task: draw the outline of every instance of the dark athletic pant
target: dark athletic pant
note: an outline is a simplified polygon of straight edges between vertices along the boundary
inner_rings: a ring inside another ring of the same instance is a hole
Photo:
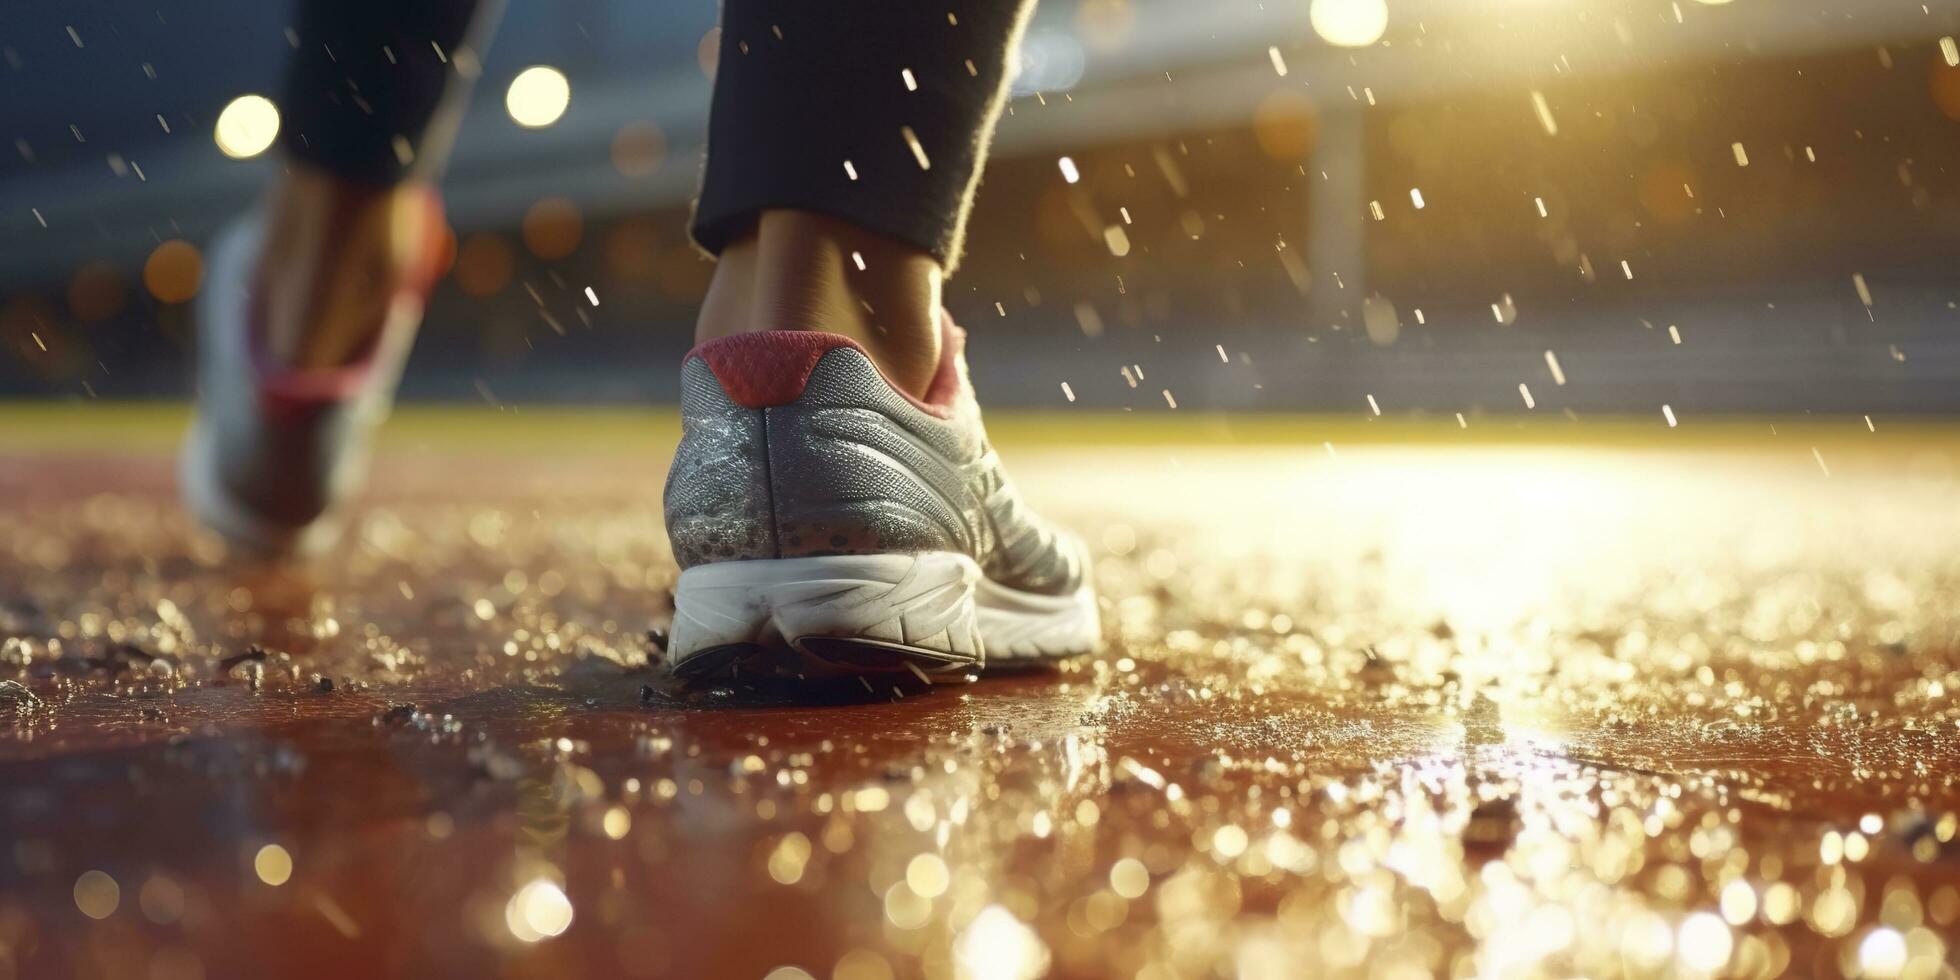
[[[707,162],[691,229],[696,242],[714,254],[752,231],[763,209],[799,209],[834,216],[925,250],[950,269],[959,256],[966,215],[1004,95],[1015,43],[1034,0],[724,0],[719,60],[709,126]],[[289,156],[350,180],[383,185],[440,171],[478,62],[501,10],[502,0],[301,0],[297,28],[300,43],[284,84],[282,141]]]

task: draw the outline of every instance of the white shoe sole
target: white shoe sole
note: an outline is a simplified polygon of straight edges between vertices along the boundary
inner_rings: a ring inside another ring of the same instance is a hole
[[[1049,596],[1009,589],[987,580],[973,559],[955,552],[722,561],[682,572],[675,590],[675,615],[668,648],[674,673],[685,676],[714,673],[771,649],[787,649],[797,656],[787,666],[804,673],[874,673],[904,670],[939,672],[1086,653],[1100,645],[1100,619],[1093,591],[1088,585],[1069,595]]]

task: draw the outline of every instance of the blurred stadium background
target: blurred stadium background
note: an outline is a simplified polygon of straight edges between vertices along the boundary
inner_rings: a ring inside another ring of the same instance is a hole
[[[991,404],[1050,408],[1315,410],[1399,415],[1713,412],[1936,413],[1960,409],[1960,314],[1953,262],[1960,253],[1960,3],[1883,0],[1045,0],[1032,24],[950,307],[972,331],[975,379]],[[683,234],[704,131],[716,11],[712,2],[516,1],[490,51],[447,183],[458,247],[411,368],[406,398],[445,401],[636,403],[667,400],[709,268]],[[26,0],[0,19],[0,398],[159,399],[186,394],[186,302],[198,288],[198,245],[251,200],[278,162],[272,153],[233,158],[214,139],[220,114],[242,94],[273,93],[288,44],[284,3],[105,0],[85,5]],[[569,107],[547,126],[519,126],[528,93],[512,80],[541,64],[570,80]],[[248,113],[231,119],[235,154],[250,151],[267,127]]]

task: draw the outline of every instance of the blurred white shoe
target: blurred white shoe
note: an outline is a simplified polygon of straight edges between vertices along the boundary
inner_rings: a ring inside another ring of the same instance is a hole
[[[197,403],[179,464],[180,493],[191,512],[241,550],[261,556],[314,554],[330,546],[338,538],[343,508],[364,481],[373,433],[388,413],[431,287],[427,275],[399,290],[386,307],[385,321],[369,348],[341,368],[296,371],[277,364],[266,354],[250,294],[264,236],[264,219],[254,212],[224,230],[208,250],[206,282],[195,309]]]

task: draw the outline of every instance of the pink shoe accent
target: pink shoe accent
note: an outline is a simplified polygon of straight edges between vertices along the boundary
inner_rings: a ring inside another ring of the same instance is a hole
[[[952,406],[966,383],[963,357],[966,332],[955,324],[949,313],[942,309],[940,314],[942,339],[942,347],[940,361],[923,401],[907,397],[915,404],[940,417],[950,417]],[[944,406],[942,411],[928,406]]]
[[[705,360],[730,399],[745,408],[758,409],[791,403],[801,396],[817,363],[831,350],[842,347],[863,350],[855,341],[841,335],[804,331],[764,331],[727,336],[698,345],[687,355]]]
[[[831,350],[849,347],[872,359],[858,342],[841,335],[810,331],[772,330],[733,335],[702,343],[690,351],[686,357],[704,359],[733,402],[751,410],[791,404],[802,395],[817,364]],[[962,384],[961,359],[966,334],[942,312],[942,358],[924,399],[916,398],[886,379],[892,389],[920,410],[940,418],[949,418]]]
[[[298,410],[311,406],[329,406],[350,400],[361,392],[373,369],[376,353],[381,347],[383,338],[378,335],[349,363],[333,368],[295,369],[276,362],[265,352],[257,330],[249,334],[250,354],[256,375],[261,404],[270,409]]]
[[[377,353],[387,340],[385,327],[347,363],[333,368],[297,369],[278,363],[266,351],[254,304],[247,335],[250,357],[256,373],[261,404],[270,410],[292,412],[314,407],[328,407],[350,400],[361,392],[374,366]],[[423,195],[430,214],[429,233],[420,262],[402,284],[384,315],[384,324],[402,322],[394,307],[407,301],[424,307],[442,271],[440,267],[445,247],[445,212],[440,196],[432,190]],[[419,317],[409,318],[411,332],[419,323]]]

